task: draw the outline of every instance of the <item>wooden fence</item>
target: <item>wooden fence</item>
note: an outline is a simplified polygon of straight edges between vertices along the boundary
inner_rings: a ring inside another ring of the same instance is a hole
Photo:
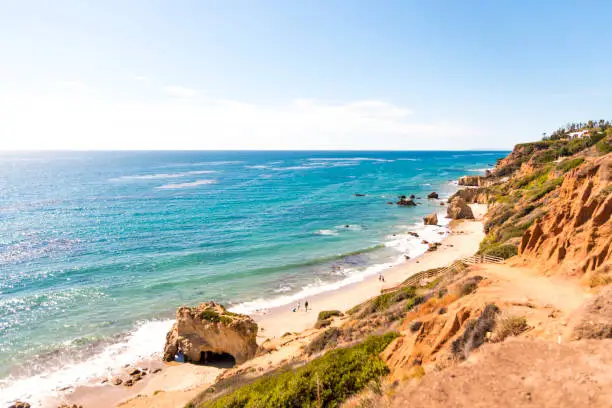
[[[452,273],[459,273],[464,271],[469,268],[467,265],[471,264],[492,263],[499,264],[504,262],[504,258],[488,255],[473,255],[475,256],[465,257],[460,259],[445,267],[437,268],[419,272],[411,276],[400,284],[389,288],[385,288],[381,289],[381,294],[382,294],[394,291],[404,286],[415,286],[420,284],[424,280],[434,278]]]

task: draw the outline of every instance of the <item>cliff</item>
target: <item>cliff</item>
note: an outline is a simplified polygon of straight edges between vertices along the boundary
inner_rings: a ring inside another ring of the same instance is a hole
[[[522,237],[519,249],[520,256],[528,261],[537,263],[546,272],[586,275],[592,284],[596,284],[598,280],[609,279],[610,263],[612,259],[612,179],[612,154],[607,155],[587,162],[565,174],[557,194],[547,203],[547,212],[535,221]]]

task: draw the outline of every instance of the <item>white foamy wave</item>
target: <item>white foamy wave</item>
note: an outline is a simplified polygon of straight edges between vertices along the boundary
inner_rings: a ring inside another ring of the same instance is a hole
[[[493,167],[490,167],[486,168],[481,168],[469,169],[466,171],[475,172],[484,172],[493,170]]]
[[[423,241],[432,242],[441,242],[448,234],[449,230],[448,226],[450,219],[446,218],[444,214],[440,212],[438,214],[438,225],[426,225],[422,222],[409,226],[398,226],[398,228],[404,229],[406,228],[412,232],[417,233],[418,237],[408,234],[397,234],[384,244],[387,247],[394,248],[403,254],[408,256],[413,259],[422,255],[427,252],[428,244],[424,244]]]
[[[121,370],[123,366],[154,357],[157,358],[163,349],[166,335],[173,323],[172,319],[162,321],[152,321],[141,324],[122,341],[108,346],[99,353],[84,361],[78,362],[68,362],[52,371],[43,371],[36,375],[21,379],[9,378],[0,382],[0,406],[6,406],[19,399],[28,401],[34,408],[43,405],[43,401],[49,398],[58,397],[66,387],[72,387],[89,384],[92,379],[110,378]]]
[[[264,310],[293,304],[300,300],[314,296],[322,293],[339,289],[345,286],[365,280],[367,277],[376,275],[402,262],[404,258],[399,258],[394,262],[384,263],[371,266],[363,270],[344,270],[343,275],[347,276],[345,279],[334,282],[325,282],[319,279],[315,283],[304,286],[300,291],[294,294],[281,296],[270,299],[261,298],[256,300],[242,303],[232,307],[229,310],[236,313],[251,314]]]
[[[129,180],[139,180],[162,179],[168,179],[179,178],[194,175],[205,174],[216,173],[216,171],[210,170],[204,170],[200,171],[191,171],[176,173],[162,173],[156,174],[136,175],[124,176],[116,178],[110,179],[110,181]]]
[[[254,165],[250,166],[244,166],[245,168],[252,169],[268,169],[269,167],[270,166],[262,165]]]
[[[288,292],[292,290],[292,287],[288,286],[283,286],[274,290],[275,293],[279,293]]]
[[[328,235],[333,236],[338,235],[338,232],[334,230],[333,230],[324,229],[316,231],[317,236],[318,235]]]
[[[400,161],[419,161],[422,159],[410,158],[400,158],[396,160]]]
[[[168,184],[161,186],[155,188],[160,189],[179,189],[196,187],[202,185],[216,184],[216,180],[198,180],[193,182],[179,183]]]
[[[333,158],[310,158],[306,160],[315,161],[348,161],[363,161],[384,162],[394,162],[395,160],[376,158],[352,157],[354,158],[335,158],[331,157]]]

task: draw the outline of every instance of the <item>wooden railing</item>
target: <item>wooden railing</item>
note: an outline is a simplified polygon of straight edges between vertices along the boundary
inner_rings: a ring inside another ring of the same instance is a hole
[[[504,258],[487,255],[475,255],[473,256],[460,258],[460,259],[445,267],[437,268],[419,272],[411,276],[400,284],[389,288],[380,289],[382,294],[394,291],[404,286],[415,286],[420,284],[425,279],[435,278],[452,273],[459,273],[465,271],[469,267],[466,265],[473,264],[492,263],[499,264],[504,262]]]
[[[461,262],[462,261],[469,264],[492,263],[499,264],[504,262],[504,258],[488,255],[475,255],[473,256],[461,258]]]

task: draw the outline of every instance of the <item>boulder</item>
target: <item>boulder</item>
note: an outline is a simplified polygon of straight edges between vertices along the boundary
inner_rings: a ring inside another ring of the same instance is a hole
[[[438,223],[438,218],[436,213],[435,212],[433,213],[428,215],[423,218],[425,226],[426,225],[437,225]]]
[[[400,198],[400,199],[397,203],[397,205],[404,206],[414,206],[418,205],[413,201],[413,199]]]
[[[455,197],[452,201],[447,208],[447,217],[454,219],[474,219],[474,216],[472,210],[463,198],[459,197]]]
[[[358,197],[364,197],[365,195],[366,194],[356,193],[355,192],[355,196]]]
[[[415,199],[415,195],[413,194],[411,194],[409,198],[411,199]]]
[[[433,193],[428,194],[427,198],[430,199],[438,199],[439,197],[438,193],[436,192],[431,192]]]
[[[30,408],[31,406],[29,403],[21,401],[16,401],[14,404],[9,406],[9,408]]]
[[[258,350],[256,339],[258,328],[257,324],[249,316],[232,313],[228,311],[222,306],[214,302],[205,302],[194,308],[185,306],[178,308],[176,314],[176,322],[167,335],[163,359],[167,361],[173,361],[180,348],[188,362],[199,362],[211,353],[232,355],[238,365],[239,364],[253,358]]]

